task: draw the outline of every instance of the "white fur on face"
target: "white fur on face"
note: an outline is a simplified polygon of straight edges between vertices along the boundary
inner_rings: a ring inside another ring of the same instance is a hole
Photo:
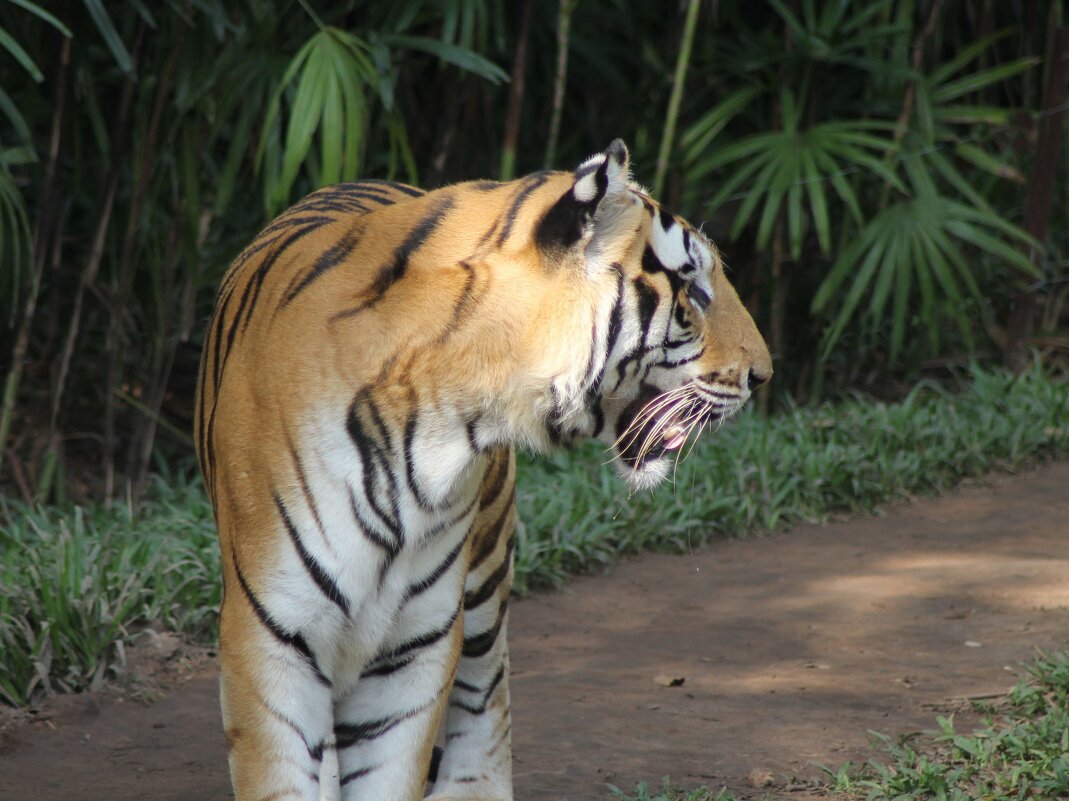
[[[661,215],[654,214],[651,224],[650,244],[657,258],[666,269],[678,272],[699,287],[707,294],[711,301],[715,300],[712,285],[712,269],[715,265],[716,255],[703,238],[688,231],[673,219],[666,228],[662,222]]]

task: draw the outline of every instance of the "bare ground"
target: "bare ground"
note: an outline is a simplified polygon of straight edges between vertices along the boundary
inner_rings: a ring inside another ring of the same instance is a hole
[[[667,773],[680,785],[725,785],[743,797],[812,799],[818,762],[832,766],[871,755],[868,730],[896,733],[932,728],[935,715],[968,708],[968,699],[1004,693],[1037,648],[1062,648],[1069,639],[1069,464],[1055,464],[1015,477],[996,477],[941,498],[893,507],[885,516],[804,527],[763,539],[721,542],[682,556],[648,555],[624,562],[605,576],[573,580],[562,592],[538,594],[514,604],[511,625],[516,799],[607,799],[606,780],[630,790],[638,779],[655,783]],[[10,729],[0,747],[0,799],[60,801],[215,801],[230,798],[213,665],[208,663],[155,703],[82,696],[51,705],[36,721]]]

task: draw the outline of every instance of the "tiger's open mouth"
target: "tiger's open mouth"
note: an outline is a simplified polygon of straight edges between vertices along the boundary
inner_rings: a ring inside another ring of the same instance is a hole
[[[699,435],[707,424],[724,416],[722,412],[704,398],[689,384],[675,390],[641,397],[631,404],[621,416],[621,423],[627,422],[616,442],[619,457],[631,470],[639,470],[645,465],[683,447],[693,434]]]

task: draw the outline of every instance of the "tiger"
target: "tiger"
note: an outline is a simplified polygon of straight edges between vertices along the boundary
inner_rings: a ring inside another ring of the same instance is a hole
[[[224,583],[219,623],[220,696],[232,783],[237,801],[336,799],[509,801],[513,796],[507,624],[517,539],[515,450],[543,452],[594,438],[611,450],[619,473],[631,488],[650,488],[666,478],[686,441],[735,414],[773,373],[769,350],[728,279],[717,247],[700,231],[665,209],[631,178],[627,146],[617,140],[570,171],[544,171],[508,182],[472,181],[427,191],[385,180],[359,180],[316,190],[276,219],[236,258],[222,281],[204,342],[196,402],[195,447],[218,527]]]

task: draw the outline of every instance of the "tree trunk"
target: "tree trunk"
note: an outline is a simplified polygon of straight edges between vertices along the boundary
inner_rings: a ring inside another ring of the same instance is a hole
[[[664,128],[656,166],[653,191],[653,196],[660,198],[663,191],[676,128],[684,84],[692,47],[700,4],[699,0],[688,0],[687,10],[668,108],[666,114]]]
[[[559,137],[567,75],[570,35],[571,18],[578,0],[559,0],[557,42],[558,50],[550,126],[547,142],[544,168],[548,170],[553,169]]]
[[[511,77],[511,82],[506,118],[500,170],[500,181],[510,181],[515,176],[515,162],[524,95],[524,83],[528,42],[531,16],[535,0],[525,0],[521,13],[521,22],[517,40]]]
[[[1052,38],[1047,63],[1047,83],[1045,88],[1039,124],[1039,135],[1030,183],[1024,227],[1039,245],[1030,249],[1029,258],[1038,269],[1041,265],[1059,163],[1063,146],[1063,125],[1069,92],[1069,25],[1056,30]],[[1005,364],[1018,374],[1027,367],[1036,306],[1035,276],[1029,273],[1018,272],[1012,308],[1007,328]]]
[[[30,289],[26,298],[13,349],[9,371],[5,379],[2,400],[0,404],[0,467],[2,462],[16,407],[23,365],[26,358],[40,290],[41,280],[49,254],[53,251],[50,242],[60,244],[56,235],[60,213],[61,199],[57,190],[57,168],[59,164],[71,53],[71,40],[64,37],[57,68],[56,89],[49,152],[33,240],[33,251],[30,255],[33,271]]]

